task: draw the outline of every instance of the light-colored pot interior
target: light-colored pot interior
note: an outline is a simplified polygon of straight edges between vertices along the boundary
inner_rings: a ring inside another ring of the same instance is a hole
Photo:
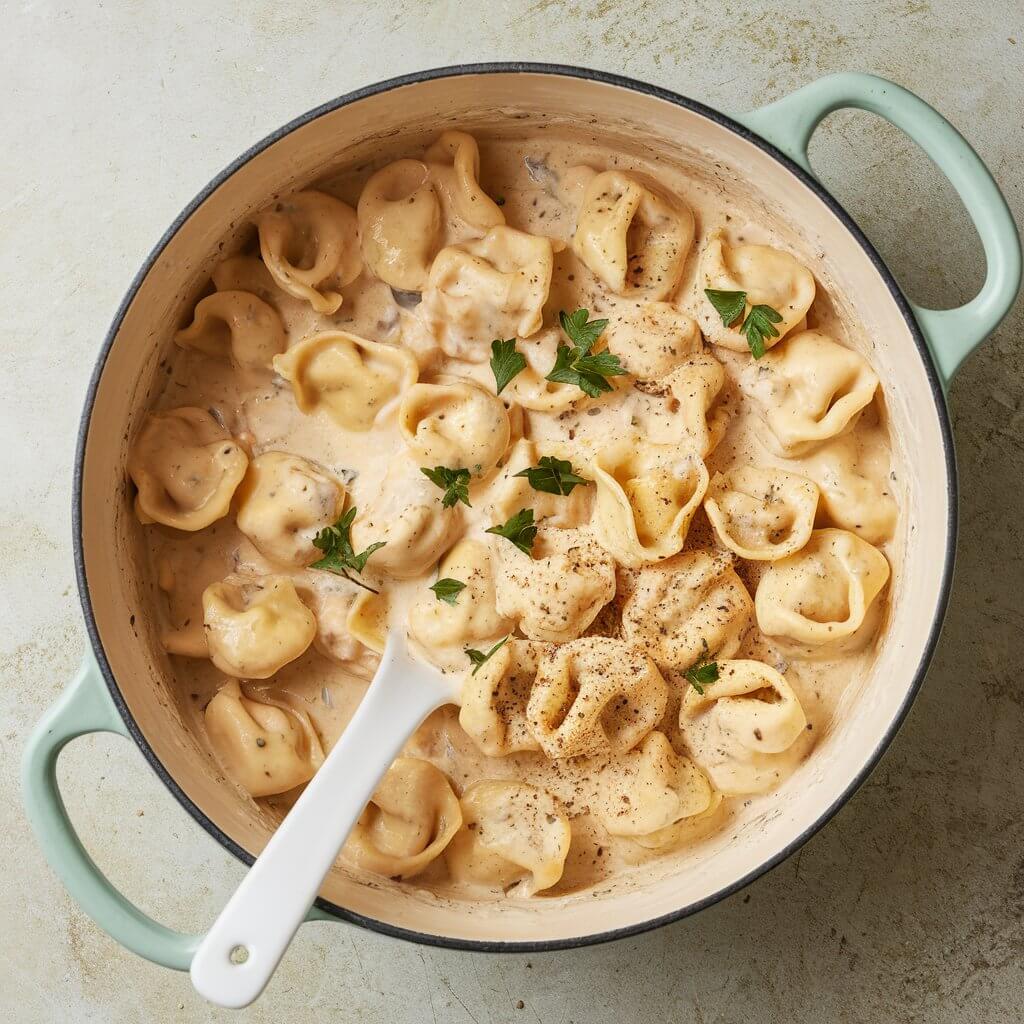
[[[103,648],[128,708],[153,752],[184,793],[225,834],[255,856],[269,836],[268,819],[226,779],[184,723],[168,662],[144,613],[158,598],[143,562],[140,528],[132,515],[124,468],[127,447],[143,412],[160,385],[160,362],[187,305],[194,301],[224,239],[240,235],[249,217],[273,196],[324,177],[330,170],[371,160],[401,139],[412,145],[454,125],[484,137],[493,131],[533,132],[560,125],[635,146],[746,196],[769,217],[788,228],[795,241],[814,260],[819,277],[864,326],[872,348],[865,352],[885,383],[886,406],[898,447],[895,460],[904,503],[901,570],[895,581],[885,642],[871,675],[848,695],[844,710],[810,759],[765,803],[739,810],[727,829],[703,843],[697,853],[640,870],[598,890],[566,897],[494,903],[457,902],[379,879],[368,883],[335,869],[321,892],[331,902],[392,926],[447,939],[514,942],[563,941],[636,926],[708,900],[759,869],[816,826],[869,764],[901,713],[928,645],[943,584],[948,536],[949,484],[940,412],[920,352],[879,271],[836,213],[818,195],[759,147],[704,115],[636,90],[581,78],[539,73],[481,73],[437,78],[371,95],[326,113],[295,129],[243,164],[201,203],[160,252],[125,314],[105,364],[89,426],[83,471],[82,546],[89,596]]]

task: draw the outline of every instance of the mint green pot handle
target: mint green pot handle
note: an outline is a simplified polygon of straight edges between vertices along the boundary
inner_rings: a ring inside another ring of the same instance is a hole
[[[825,116],[841,108],[858,108],[881,116],[906,133],[935,163],[957,191],[981,239],[987,263],[986,279],[979,293],[965,305],[949,310],[936,310],[910,304],[945,385],[965,359],[994,330],[1012,306],[1021,284],[1021,251],[1019,235],[1007,204],[986,166],[958,131],[927,103],[909,91],[880,77],[861,73],[844,73],[824,77],[769,105],[739,116],[735,119],[774,146],[812,175],[807,150],[812,134]]]

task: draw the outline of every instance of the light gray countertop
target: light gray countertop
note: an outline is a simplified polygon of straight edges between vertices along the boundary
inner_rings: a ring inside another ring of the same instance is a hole
[[[102,4],[23,3],[7,8],[0,61],[0,340],[4,361],[0,462],[0,790],[6,812],[0,842],[0,1021],[153,1022],[228,1020],[195,996],[187,979],[121,951],[73,905],[37,850],[18,805],[17,776],[23,737],[73,672],[86,645],[71,567],[70,480],[79,409],[98,346],[129,280],[167,224],[210,177],[261,136],[314,105],[379,78],[459,61],[511,59],[580,63],[649,80],[732,112],[748,109],[833,70],[871,70],[912,88],[959,126],[992,169],[1021,222],[1024,208],[1024,17],[1019,4],[913,0],[748,3],[562,2],[214,3],[112,0]],[[235,1018],[255,1022],[633,1022],[1007,1022],[1019,1020],[1024,992],[1024,562],[1024,422],[1024,313],[1019,303],[991,342],[965,365],[951,391],[962,487],[958,576],[940,649],[914,711],[871,780],[826,829],[768,877],[699,916],[633,940],[567,953],[491,957],[421,948],[337,925],[306,925],[260,1003]],[[71,745],[60,772],[72,817],[99,863],[143,908],[178,928],[198,930],[212,919],[243,870],[172,800],[132,744],[102,736]],[[825,122],[811,152],[823,179],[862,225],[914,299],[951,306],[971,296],[983,276],[981,249],[952,191],[904,136],[868,115],[843,113]]]

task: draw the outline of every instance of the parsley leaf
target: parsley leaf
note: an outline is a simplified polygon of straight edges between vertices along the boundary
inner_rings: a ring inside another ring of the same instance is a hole
[[[729,327],[742,316],[746,303],[746,292],[712,289],[704,289],[705,295],[721,317],[724,326]]]
[[[755,359],[759,359],[765,355],[766,348],[764,343],[766,338],[778,337],[779,332],[773,325],[782,321],[782,316],[773,308],[764,304],[759,304],[752,307],[740,329],[741,333],[745,334],[751,353]]]
[[[370,556],[375,551],[384,546],[386,542],[376,542],[360,553],[355,552],[351,542],[350,531],[358,510],[353,506],[332,526],[326,527],[317,533],[313,541],[314,546],[324,553],[324,557],[313,563],[310,568],[333,572],[344,577],[359,586],[375,594],[380,592],[348,574],[348,569],[358,573],[362,573]]]
[[[532,509],[523,508],[503,524],[489,528],[485,532],[506,538],[524,553],[530,554],[537,531],[537,527],[534,523],[534,514]]]
[[[466,584],[453,578],[444,578],[439,580],[429,588],[435,595],[439,601],[443,601],[450,605],[455,606],[459,594],[466,586]]]
[[[474,667],[471,674],[474,676],[481,666],[485,663],[502,647],[508,642],[511,636],[506,636],[495,644],[491,649],[485,652],[470,648],[464,649]]]
[[[579,309],[571,314],[561,311],[559,315],[561,328],[573,343],[571,347],[562,343],[557,346],[555,365],[545,379],[553,382],[564,383],[577,386],[592,398],[615,389],[606,378],[627,373],[618,358],[606,350],[595,354],[590,353],[609,321],[603,319],[588,321],[589,310]]]
[[[495,377],[496,385],[496,394],[500,395],[503,390],[511,380],[528,366],[525,357],[516,350],[516,338],[504,340],[496,339],[491,344],[492,355],[490,365]]]
[[[472,507],[468,495],[468,488],[470,480],[470,471],[466,469],[453,469],[439,466],[432,469],[426,468],[421,468],[421,472],[426,476],[439,488],[445,492],[442,502],[444,508],[454,507],[461,500],[467,507]]]
[[[685,672],[685,677],[697,693],[704,696],[704,687],[717,681],[719,677],[719,670],[717,662],[711,661],[705,661],[703,658]]]
[[[548,456],[540,457],[536,467],[531,467],[513,475],[518,478],[525,477],[534,490],[557,495],[569,495],[576,485],[588,485],[592,482],[574,474],[571,462]]]
[[[571,314],[561,311],[559,317],[560,326],[566,335],[580,351],[584,356],[590,351],[608,325],[608,319],[588,320],[589,314],[588,309],[578,309]]]

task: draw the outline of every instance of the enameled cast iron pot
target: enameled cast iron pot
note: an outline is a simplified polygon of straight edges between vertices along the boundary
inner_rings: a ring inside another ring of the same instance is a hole
[[[132,283],[103,345],[84,407],[74,483],[74,546],[80,594],[92,647],[78,676],[38,725],[25,751],[23,783],[27,810],[45,854],[83,910],[125,947],[166,966],[186,970],[200,937],[178,934],[149,919],[112,887],[86,853],[69,823],[56,783],[55,764],[63,746],[78,735],[105,730],[133,739],[168,788],[203,828],[247,864],[263,848],[273,823],[228,783],[181,719],[167,661],[143,612],[152,598],[142,573],[140,531],[131,514],[125,475],[126,448],[154,390],[169,324],[177,323],[209,273],[219,242],[239,231],[271,195],[311,183],[340,159],[355,165],[401,138],[424,140],[450,125],[485,133],[499,121],[524,130],[566,122],[690,166],[800,230],[832,295],[843,297],[875,346],[869,355],[885,386],[886,406],[906,473],[902,568],[893,585],[891,618],[877,665],[807,763],[774,794],[771,811],[748,819],[741,810],[732,826],[689,862],[626,877],[594,895],[484,905],[442,900],[390,883],[363,885],[339,870],[332,872],[310,917],[353,922],[395,936],[437,945],[486,950],[558,949],[627,936],[691,914],[736,891],[793,852],[829,819],[869,773],[894,735],[918,690],[937,640],[950,588],[956,536],[957,499],[954,454],[943,390],[959,364],[995,327],[1012,304],[1020,283],[1020,245],[1011,215],[988,171],[961,136],[922,100],[887,81],[858,73],[826,77],[755,113],[729,118],[700,103],[642,83],[587,70],[547,65],[499,64],[453,67],[400,78],[348,94],[295,120],[245,153],[195,198],[162,238]],[[893,122],[922,147],[957,189],[981,237],[989,270],[980,294],[959,309],[936,312],[910,304],[860,229],[814,178],[806,158],[809,138],[824,115],[845,106],[869,110]]]

